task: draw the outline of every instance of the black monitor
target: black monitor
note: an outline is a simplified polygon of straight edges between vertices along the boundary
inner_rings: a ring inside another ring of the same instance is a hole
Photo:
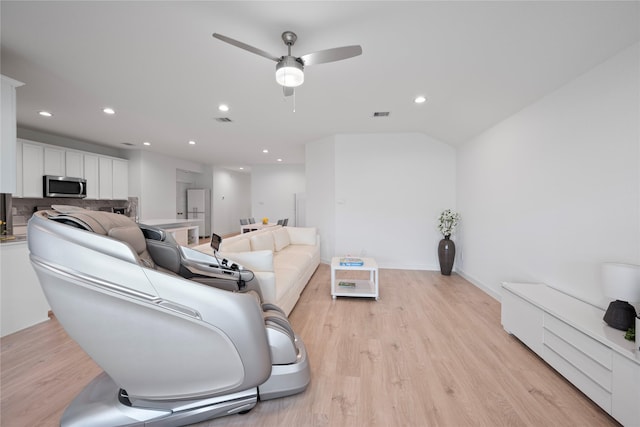
[[[220,244],[222,240],[222,237],[214,233],[212,233],[211,238],[211,247],[213,248],[214,252],[217,252],[219,249]]]

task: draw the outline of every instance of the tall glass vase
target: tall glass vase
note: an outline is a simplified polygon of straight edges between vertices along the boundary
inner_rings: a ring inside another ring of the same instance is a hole
[[[440,267],[441,274],[447,276],[451,275],[455,257],[455,246],[454,241],[450,240],[450,236],[446,236],[439,242],[438,249],[438,255]]]

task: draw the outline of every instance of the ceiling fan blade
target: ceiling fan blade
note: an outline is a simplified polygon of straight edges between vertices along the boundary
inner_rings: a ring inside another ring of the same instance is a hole
[[[281,58],[271,54],[267,52],[244,43],[223,35],[217,33],[213,33],[213,37],[230,44],[253,53],[274,61],[279,62]]]
[[[352,45],[350,46],[346,46],[328,49],[304,55],[300,57],[305,66],[338,61],[360,55],[362,53],[362,49],[360,45]]]
[[[294,93],[294,87],[287,87],[283,86],[283,93],[285,97],[292,96]]]

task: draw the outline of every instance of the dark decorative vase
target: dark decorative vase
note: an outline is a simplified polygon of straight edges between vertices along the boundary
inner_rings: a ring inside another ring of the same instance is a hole
[[[450,236],[445,236],[439,243],[438,250],[438,254],[440,266],[441,274],[447,276],[451,275],[455,257],[455,246],[454,241],[450,240]]]

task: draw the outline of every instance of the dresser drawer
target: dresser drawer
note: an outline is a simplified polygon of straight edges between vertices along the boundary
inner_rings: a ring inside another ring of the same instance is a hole
[[[550,331],[545,330],[544,345],[552,350],[567,361],[583,374],[592,380],[604,389],[611,393],[612,387],[612,371],[608,369],[593,359],[588,355],[582,352]]]
[[[608,413],[611,414],[612,402],[612,396],[610,392],[601,387],[595,382],[584,374],[558,354],[552,349],[544,345],[543,348],[543,359],[557,371],[574,385],[588,397],[592,400]]]
[[[569,343],[574,347],[609,370],[612,369],[612,350],[598,341],[593,339],[553,316],[545,312],[544,321],[544,329],[553,332],[554,335]]]

